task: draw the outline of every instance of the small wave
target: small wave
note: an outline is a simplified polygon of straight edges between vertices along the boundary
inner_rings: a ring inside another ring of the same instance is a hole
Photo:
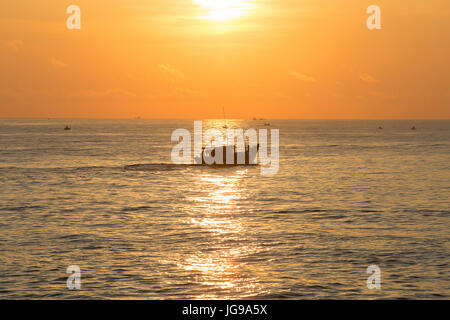
[[[175,164],[159,163],[154,164],[140,164],[128,165],[124,166],[124,171],[135,171],[156,172],[160,172],[177,170],[189,168],[216,168],[214,169],[221,168],[226,169],[226,168],[249,167],[255,167],[259,165],[253,165],[209,165],[187,164]]]
[[[136,207],[126,207],[121,209],[122,212],[134,212],[153,209],[152,207],[148,206],[140,206]]]
[[[74,172],[81,171],[102,170],[111,169],[115,169],[120,168],[122,167],[110,166],[87,166],[73,167],[69,166],[65,167],[66,166],[54,167],[31,167],[25,166],[21,167],[15,166],[1,166],[0,164],[0,170],[3,171],[14,171],[25,170],[30,171],[34,170],[52,172],[56,172],[61,171],[65,172],[76,171]]]
[[[292,213],[296,214],[313,213],[317,213],[328,212],[328,210],[322,209],[312,208],[308,208],[310,209],[288,209],[275,211],[274,213],[279,214],[277,213],[284,214],[288,214]]]
[[[22,212],[28,209],[36,209],[45,208],[42,206],[30,205],[32,206],[26,206],[10,207],[6,207],[0,208],[0,211],[9,211]]]
[[[186,167],[191,165],[181,165],[169,164],[159,163],[157,164],[142,164],[126,165],[124,168],[125,171],[143,171],[150,172],[167,171],[171,171],[181,167]]]

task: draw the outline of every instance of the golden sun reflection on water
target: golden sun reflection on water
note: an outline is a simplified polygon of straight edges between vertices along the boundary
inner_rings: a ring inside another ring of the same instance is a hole
[[[205,288],[204,292],[196,296],[197,299],[224,299],[238,296],[242,297],[253,296],[261,292],[258,283],[255,278],[251,276],[251,271],[247,269],[244,260],[249,256],[259,251],[258,245],[249,237],[245,213],[240,207],[239,201],[245,200],[245,185],[243,181],[248,172],[247,170],[232,170],[228,173],[218,174],[212,172],[202,173],[196,180],[194,189],[200,190],[200,194],[187,198],[192,204],[189,209],[189,219],[188,224],[193,228],[202,230],[210,234],[207,241],[202,248],[185,257],[183,261],[179,261],[178,266],[184,270],[192,273],[194,281]]]

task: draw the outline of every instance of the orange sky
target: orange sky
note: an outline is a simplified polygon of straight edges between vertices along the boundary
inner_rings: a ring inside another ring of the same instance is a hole
[[[0,2],[0,117],[129,118],[139,116],[146,118],[222,118],[222,104],[229,118],[419,118],[450,119],[450,2],[446,0],[339,0],[70,0],[16,0]],[[381,7],[382,30],[371,31],[366,28],[366,7],[374,3]],[[81,7],[82,21],[81,30],[67,30],[66,25],[66,9],[71,3]]]

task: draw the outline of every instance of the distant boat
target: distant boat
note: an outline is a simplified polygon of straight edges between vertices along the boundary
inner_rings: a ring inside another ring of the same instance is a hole
[[[414,131],[415,129],[416,131],[416,127],[414,126],[410,129]]]
[[[259,149],[259,144],[250,147],[247,143],[244,150],[240,151],[234,145],[233,158],[233,163],[227,164],[227,146],[225,145],[212,147],[202,148],[202,153],[200,157],[195,157],[195,164],[199,166],[208,166],[205,160],[205,156],[209,158],[214,158],[216,155],[216,150],[222,148],[222,154],[223,158],[222,160],[222,164],[213,164],[212,166],[216,167],[238,166],[246,166],[257,165],[257,153]],[[243,160],[243,163],[240,163],[240,160]]]
[[[379,125],[378,129],[381,130],[384,128],[380,126]]]
[[[72,129],[68,126],[67,126],[63,129],[66,131],[70,130]]]
[[[225,121],[225,125],[223,125],[223,128],[227,129],[228,127],[226,118],[224,106],[223,107],[223,117]]]

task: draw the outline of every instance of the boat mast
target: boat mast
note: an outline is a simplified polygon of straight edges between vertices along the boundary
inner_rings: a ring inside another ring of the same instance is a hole
[[[224,124],[223,128],[228,128],[227,123],[227,119],[226,118],[224,106],[222,106],[223,112],[223,117],[225,121],[225,126]]]

